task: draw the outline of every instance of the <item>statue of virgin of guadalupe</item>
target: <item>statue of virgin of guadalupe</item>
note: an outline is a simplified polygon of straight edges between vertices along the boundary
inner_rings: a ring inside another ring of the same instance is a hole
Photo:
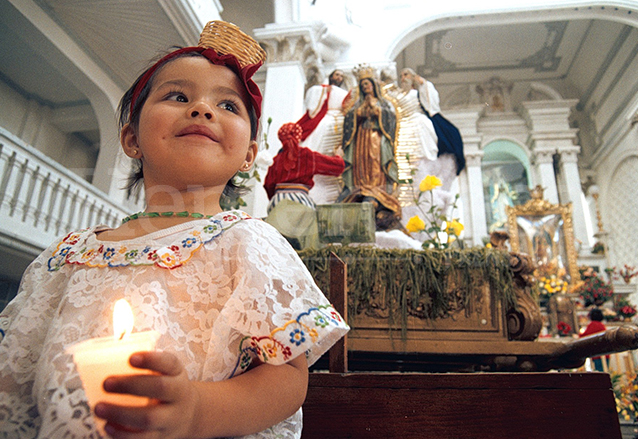
[[[398,170],[394,152],[397,124],[396,111],[389,101],[382,96],[379,85],[374,76],[374,69],[362,64],[353,70],[358,80],[358,86],[352,99],[354,102],[345,114],[344,121],[342,146],[346,167],[342,176],[344,187],[337,202],[372,202],[375,206],[377,230],[401,229],[401,207],[394,193],[398,183]]]

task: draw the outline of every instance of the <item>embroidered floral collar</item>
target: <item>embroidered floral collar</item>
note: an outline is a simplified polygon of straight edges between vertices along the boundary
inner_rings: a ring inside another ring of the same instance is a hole
[[[128,241],[116,242],[99,241],[94,237],[97,226],[68,234],[59,244],[48,262],[48,271],[59,271],[65,264],[84,265],[92,267],[114,267],[148,265],[155,265],[161,268],[172,269],[180,266],[189,260],[196,251],[200,249],[203,245],[221,235],[223,231],[231,227],[239,221],[252,218],[247,213],[238,210],[223,212],[203,222],[201,227],[193,228],[184,234],[184,238],[180,241],[170,245],[154,247],[143,243],[141,239]]]

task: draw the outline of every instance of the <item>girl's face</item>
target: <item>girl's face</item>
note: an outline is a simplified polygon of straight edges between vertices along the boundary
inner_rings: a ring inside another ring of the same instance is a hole
[[[204,57],[181,57],[169,62],[157,73],[148,96],[141,111],[137,131],[129,124],[122,129],[122,144],[128,156],[142,159],[145,187],[162,186],[179,190],[214,187],[220,188],[220,192],[233,175],[241,168],[251,165],[257,152],[257,144],[250,139],[251,131],[246,92],[241,81],[229,68],[212,64]]]

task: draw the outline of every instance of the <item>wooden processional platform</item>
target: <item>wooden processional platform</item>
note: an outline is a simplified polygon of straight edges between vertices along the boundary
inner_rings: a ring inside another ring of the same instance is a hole
[[[348,340],[344,338],[329,351],[329,372],[314,372],[310,374],[307,397],[303,407],[304,425],[302,439],[346,438],[385,439],[397,438],[488,439],[588,439],[592,438],[621,439],[620,425],[609,375],[604,373],[529,372],[519,373],[490,372],[460,373],[348,372]],[[347,319],[347,293],[345,287],[346,266],[339,260],[331,260],[331,300],[336,309]]]

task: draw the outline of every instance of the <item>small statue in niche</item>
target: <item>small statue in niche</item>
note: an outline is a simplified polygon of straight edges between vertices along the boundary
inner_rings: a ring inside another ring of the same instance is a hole
[[[503,170],[499,166],[487,168],[483,171],[483,175],[486,180],[488,185],[487,190],[488,199],[491,211],[491,221],[489,225],[489,233],[504,227],[507,223],[508,219],[506,206],[514,206],[514,202],[518,199],[518,194],[513,189],[510,184],[505,178],[503,174]]]
[[[497,113],[508,112],[512,111],[510,97],[513,86],[512,82],[502,80],[501,78],[493,77],[491,79],[476,86],[476,90],[485,104],[488,112]]]

